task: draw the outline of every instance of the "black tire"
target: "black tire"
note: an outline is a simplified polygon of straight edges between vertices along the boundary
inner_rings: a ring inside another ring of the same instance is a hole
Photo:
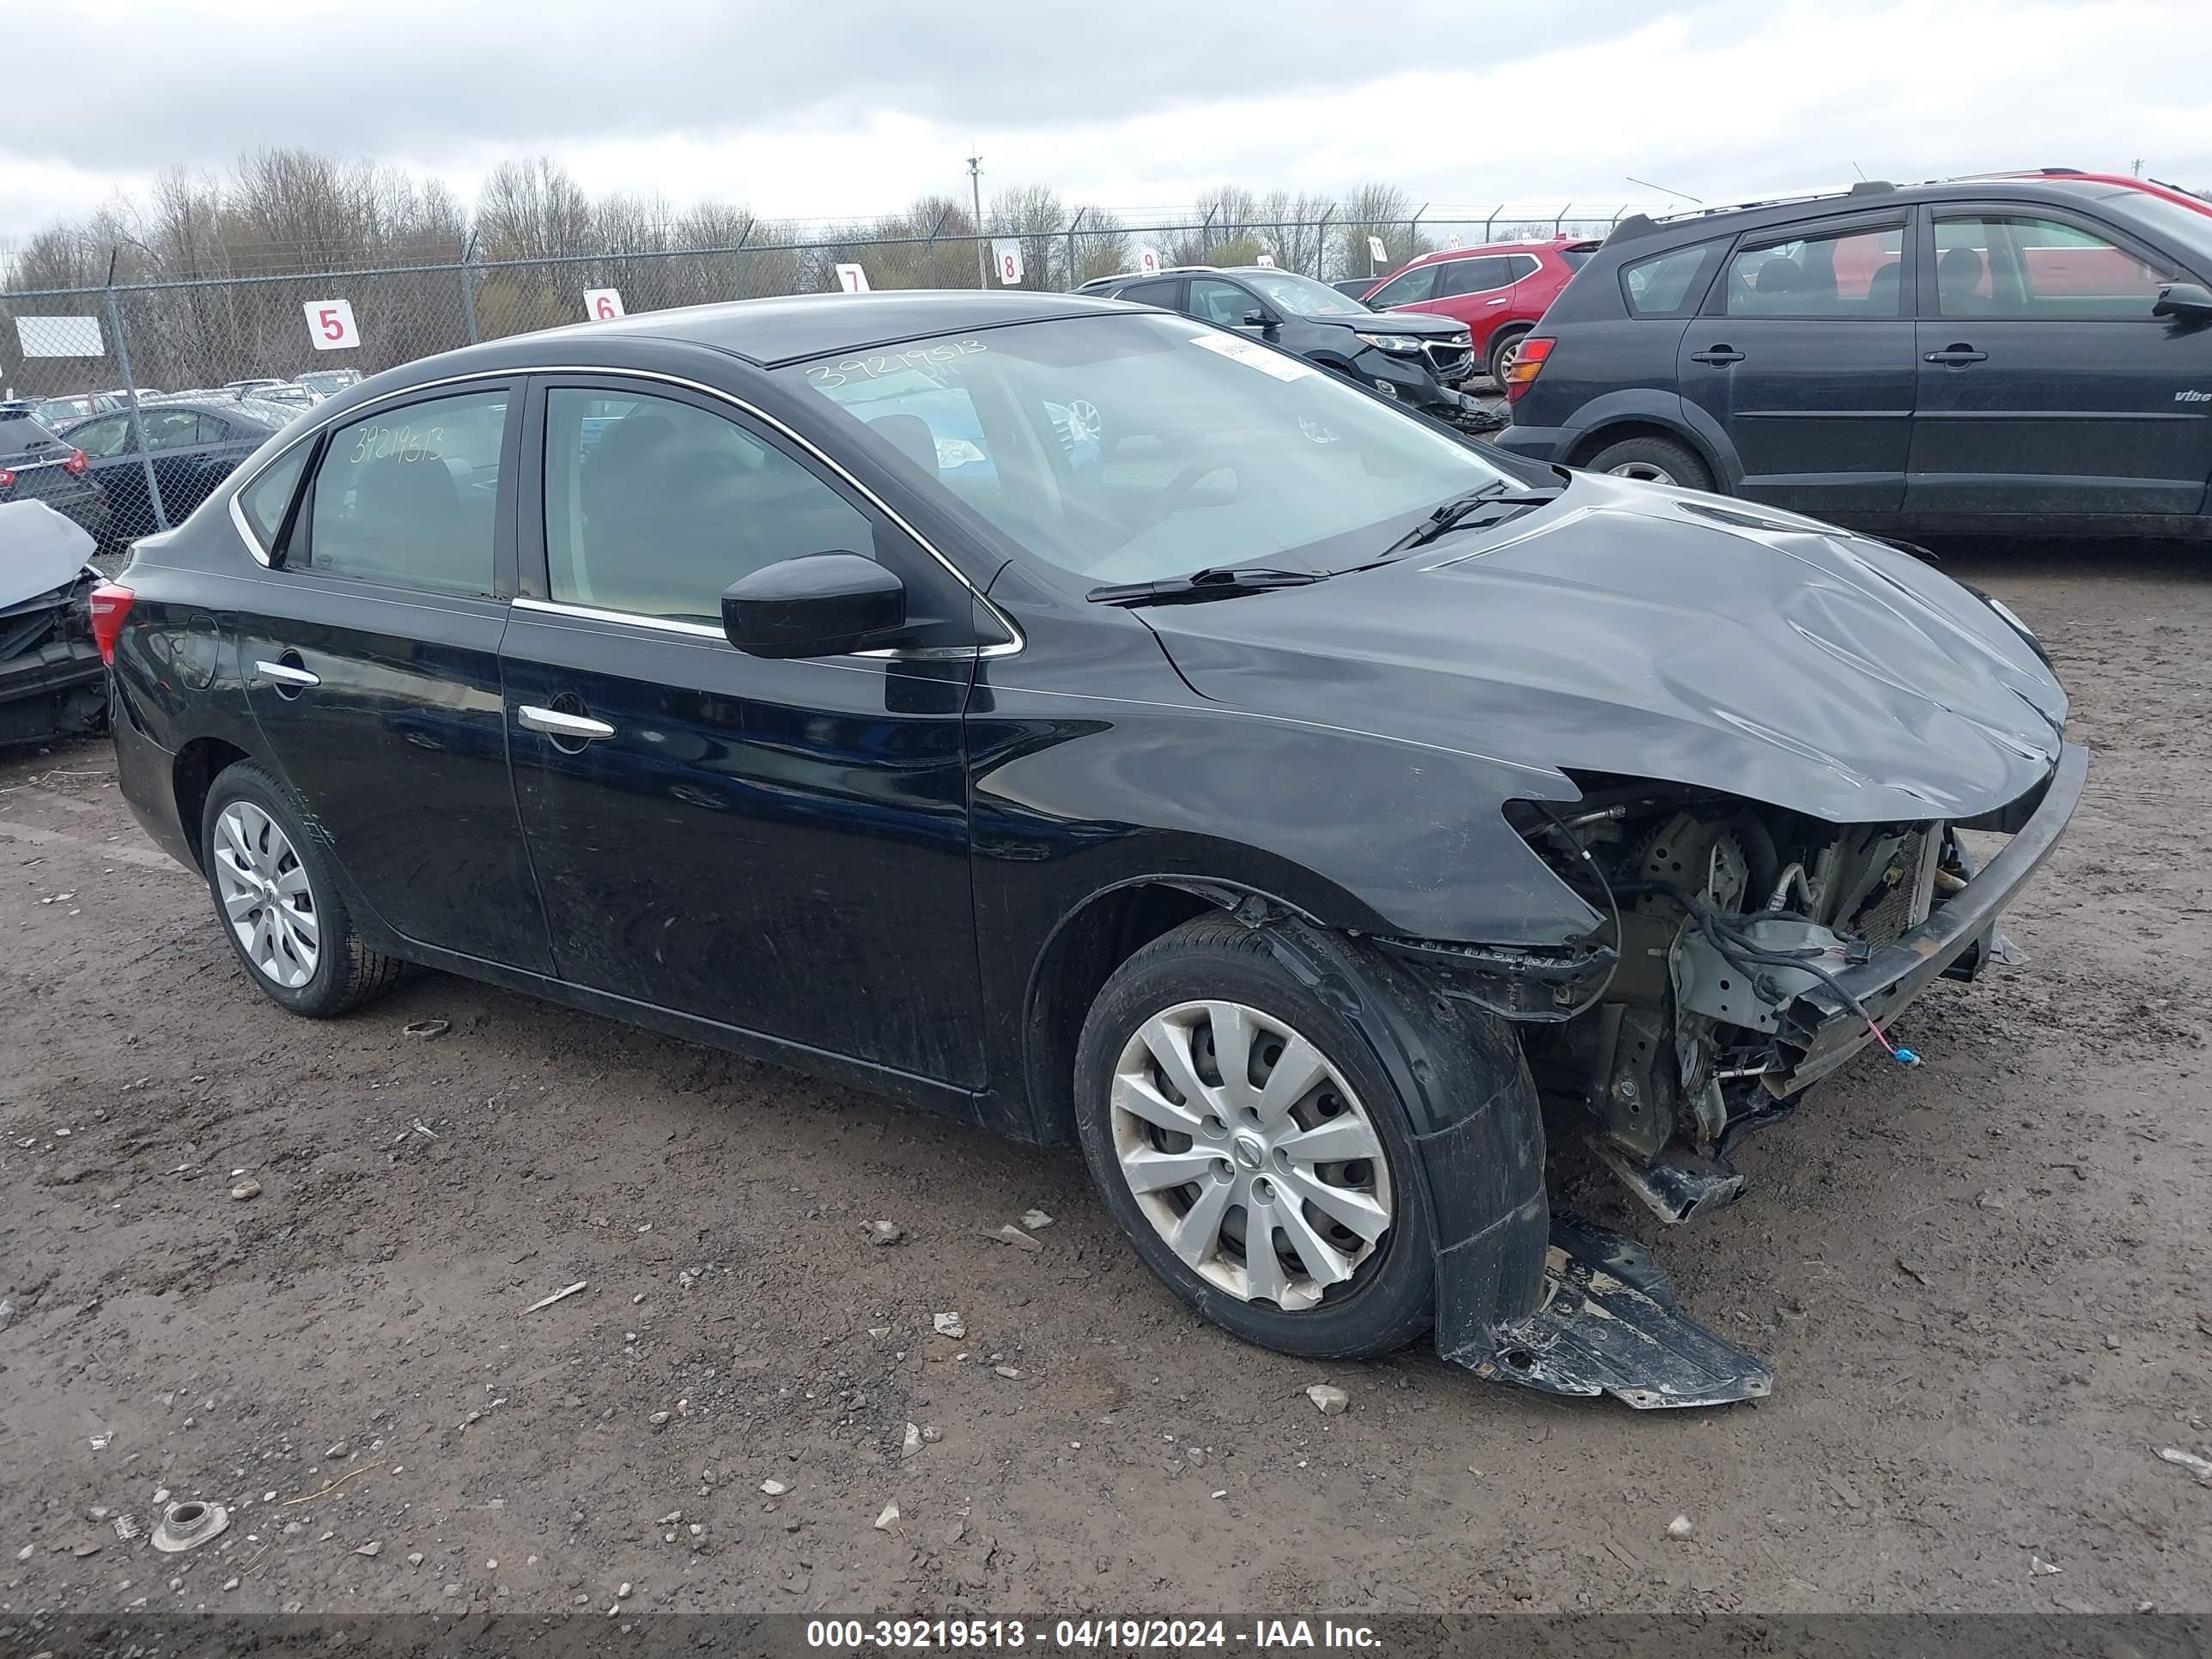
[[[1362,1358],[1395,1351],[1421,1334],[1433,1322],[1434,1235],[1427,1185],[1402,1103],[1363,1037],[1281,965],[1265,936],[1224,915],[1207,915],[1182,925],[1137,951],[1114,972],[1094,1002],[1081,1034],[1075,1071],[1078,1127],[1086,1161],[1108,1208],[1148,1267],[1185,1303],[1236,1336],[1280,1352],[1313,1358]],[[1122,1172],[1113,1141],[1110,1106],[1115,1064],[1132,1036],[1151,1016],[1176,1005],[1202,1000],[1235,1000],[1285,1022],[1317,1048],[1358,1097],[1382,1144],[1393,1201],[1390,1225],[1346,1281],[1328,1287],[1316,1305],[1288,1312],[1269,1302],[1250,1302],[1202,1277],[1176,1254],[1140,1206]]]
[[[204,805],[201,830],[202,861],[218,925],[252,981],[280,1006],[307,1018],[326,1018],[341,1015],[386,992],[398,979],[405,964],[365,947],[356,935],[326,849],[310,830],[288,788],[264,768],[252,761],[240,761],[228,768],[215,779]],[[282,830],[306,879],[318,934],[316,967],[302,984],[290,988],[278,983],[254,963],[227,919],[217,874],[217,824],[224,809],[242,800],[258,807]]]
[[[1504,375],[1510,365],[1509,360],[1530,330],[1528,326],[1501,330],[1493,337],[1489,347],[1486,361],[1486,374],[1501,392],[1505,389]]]
[[[1670,439],[1651,436],[1638,436],[1617,442],[1598,451],[1582,465],[1587,471],[1613,473],[1626,468],[1638,469],[1625,475],[1699,490],[1713,489],[1712,473],[1703,459],[1686,446]]]

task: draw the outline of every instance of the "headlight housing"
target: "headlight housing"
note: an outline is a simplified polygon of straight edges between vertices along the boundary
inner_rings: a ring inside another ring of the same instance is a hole
[[[1422,351],[1419,341],[1411,337],[1356,331],[1355,337],[1363,343],[1395,356],[1417,356]]]

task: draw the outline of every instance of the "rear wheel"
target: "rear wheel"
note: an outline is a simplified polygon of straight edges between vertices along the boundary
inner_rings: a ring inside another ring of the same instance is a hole
[[[1356,1357],[1392,1351],[1426,1329],[1431,1316],[1434,1264],[1427,1192],[1398,1096],[1358,1033],[1276,962],[1267,939],[1227,917],[1204,916],[1138,951],[1109,978],[1086,1020],[1076,1063],[1079,1127],[1086,1159],[1109,1207],[1148,1266],[1184,1301],[1235,1334],[1270,1347],[1309,1357]]]
[[[1638,436],[1612,444],[1594,454],[1584,465],[1585,469],[1646,482],[1703,490],[1712,489],[1712,476],[1702,459],[1686,446],[1673,440],[1652,436]]]
[[[361,945],[339,893],[328,856],[313,838],[288,789],[260,765],[240,760],[216,778],[204,806],[201,843],[207,880],[224,933],[258,988],[289,1012],[325,1018],[347,1012],[391,988],[404,964]]]
[[[1486,367],[1490,377],[1501,392],[1505,388],[1506,378],[1517,356],[1519,345],[1529,331],[1525,328],[1501,330],[1493,338],[1488,349]]]

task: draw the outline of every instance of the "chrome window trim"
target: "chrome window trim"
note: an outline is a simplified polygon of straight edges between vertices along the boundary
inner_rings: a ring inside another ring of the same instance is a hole
[[[518,596],[508,601],[512,607],[537,613],[592,622],[633,626],[693,638],[710,640],[732,650],[722,629],[703,624]],[[984,646],[889,647],[839,654],[851,658],[879,660],[968,660],[1017,655],[1023,647],[1018,639]]]
[[[311,428],[293,443],[281,447],[267,460],[244,476],[230,491],[227,504],[231,520],[255,560],[264,568],[273,568],[270,551],[264,546],[243,512],[240,499],[260,477],[303,444],[311,445],[321,436],[319,428]]]
[[[487,380],[516,381],[530,376],[575,374],[603,379],[651,381],[683,387],[729,404],[780,434],[827,468],[926,551],[981,605],[1010,637],[1005,644],[957,649],[987,656],[1018,654],[1026,643],[1023,633],[950,558],[835,459],[800,433],[741,397],[714,386],[665,372],[595,365],[554,364],[518,366],[449,376],[378,394],[308,428],[298,441],[310,441],[337,423],[350,423],[366,410],[441,387]],[[233,519],[258,562],[269,567],[270,556],[252,533],[238,504],[238,496],[277,459],[273,457],[233,488],[228,502]],[[568,606],[574,614],[685,631],[701,627]],[[513,603],[552,609],[551,602],[531,602],[517,595]],[[723,637],[718,629],[705,629],[715,638]],[[293,445],[278,453],[289,455]]]

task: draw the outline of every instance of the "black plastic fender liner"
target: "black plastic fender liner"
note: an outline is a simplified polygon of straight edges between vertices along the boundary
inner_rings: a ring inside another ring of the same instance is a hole
[[[1544,1305],[1550,1218],[1544,1176],[1546,1143],[1537,1095],[1512,1027],[1500,1017],[1443,995],[1419,973],[1352,939],[1302,925],[1273,923],[1261,928],[1277,960],[1359,1033],[1405,1104],[1431,1200],[1437,1267],[1436,1341],[1445,1356],[1486,1341],[1493,1328],[1534,1315]]]

